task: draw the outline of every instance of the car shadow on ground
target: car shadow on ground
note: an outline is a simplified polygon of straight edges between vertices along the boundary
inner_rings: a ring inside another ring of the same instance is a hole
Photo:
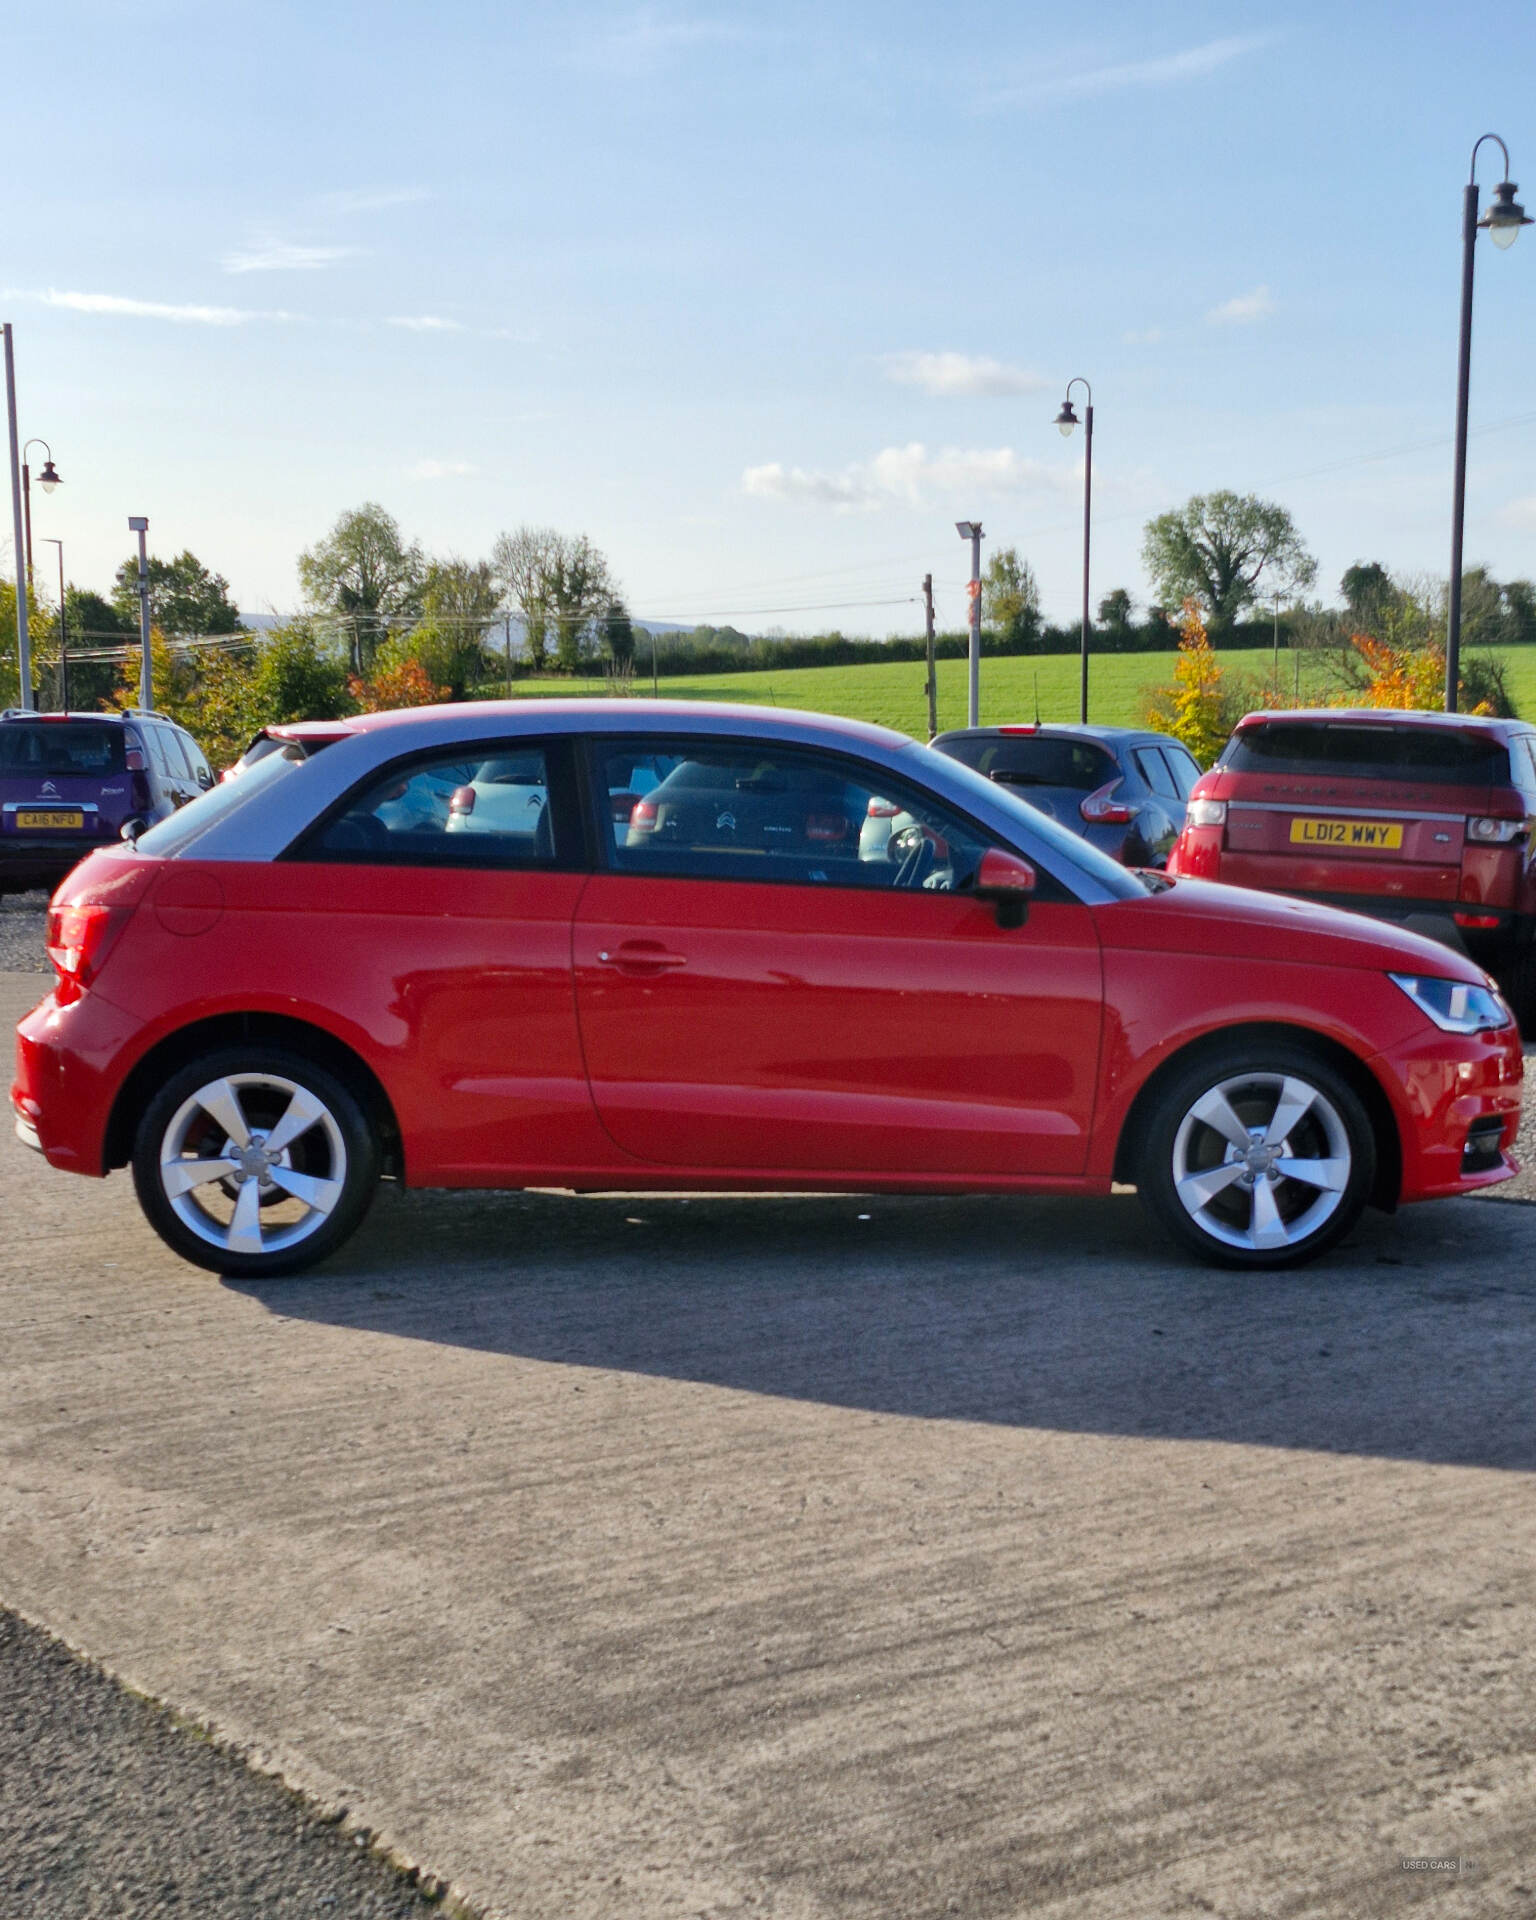
[[[1536,1344],[1531,1337],[1536,1210],[1464,1200],[1366,1219],[1333,1256],[1290,1274],[1238,1274],[1192,1265],[1152,1234],[1134,1198],[1074,1201],[987,1197],[416,1194],[387,1190],[358,1239],[322,1269],[279,1282],[225,1282],[278,1315],[574,1367],[629,1372],[899,1415],[1123,1435],[1225,1441],[1514,1469],[1536,1468]]]

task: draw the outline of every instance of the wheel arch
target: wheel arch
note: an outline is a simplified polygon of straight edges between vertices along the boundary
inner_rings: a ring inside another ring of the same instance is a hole
[[[323,1027],[291,1016],[253,1012],[235,1012],[196,1021],[161,1038],[129,1072],[115,1098],[104,1135],[103,1170],[126,1166],[132,1156],[134,1135],[140,1119],[159,1085],[172,1073],[199,1056],[223,1046],[254,1043],[288,1047],[315,1061],[342,1080],[358,1098],[377,1129],[384,1173],[398,1177],[403,1174],[403,1151],[399,1126],[391,1100],[378,1076],[358,1053]]]
[[[1135,1183],[1137,1150],[1146,1120],[1166,1084],[1200,1059],[1226,1052],[1236,1041],[1247,1040],[1263,1044],[1279,1044],[1309,1053],[1345,1078],[1364,1104],[1375,1134],[1376,1166],[1369,1204],[1395,1212],[1402,1185],[1402,1144],[1396,1117],[1383,1087],[1362,1059],[1345,1046],[1311,1029],[1280,1023],[1253,1022],[1215,1031],[1183,1046],[1163,1060],[1138,1091],[1124,1119],[1116,1144],[1113,1178],[1118,1182]]]

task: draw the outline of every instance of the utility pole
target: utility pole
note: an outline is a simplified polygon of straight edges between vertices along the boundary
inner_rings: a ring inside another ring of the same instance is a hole
[[[59,589],[60,669],[59,705],[61,711],[67,712],[69,707],[68,688],[67,615],[65,592],[65,576],[61,538],[43,537],[41,544],[54,544],[58,551]]]
[[[8,413],[10,470],[12,490],[16,579],[16,617],[20,706],[25,711],[33,708],[28,620],[28,592],[18,438],[12,325],[4,322],[3,337]]]
[[[968,591],[969,603],[968,694],[968,726],[974,728],[979,724],[979,665],[981,622],[981,593],[980,548],[984,530],[980,522],[963,521],[955,523],[961,539],[969,540],[971,545],[971,574]]]
[[[128,521],[129,529],[137,534],[139,563],[138,574],[138,590],[140,609],[141,648],[140,705],[145,711],[152,710],[151,628],[146,547],[148,520],[145,516],[131,516]]]
[[[930,572],[924,576],[923,589],[925,608],[925,631],[927,674],[926,689],[928,708],[928,734],[930,742],[937,734],[935,628],[932,576]]]

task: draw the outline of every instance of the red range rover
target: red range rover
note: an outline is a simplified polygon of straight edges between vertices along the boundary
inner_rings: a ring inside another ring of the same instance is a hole
[[[1536,728],[1514,720],[1383,710],[1312,710],[1251,713],[1240,722],[1219,759],[1193,788],[1183,832],[1168,863],[1168,873],[1302,896],[1407,925],[1463,950],[1503,979],[1526,1030],[1536,1023],[1536,846]]]

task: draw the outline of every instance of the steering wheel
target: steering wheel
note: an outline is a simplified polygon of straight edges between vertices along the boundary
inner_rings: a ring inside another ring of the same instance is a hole
[[[920,889],[935,864],[935,850],[932,841],[924,833],[898,867],[892,883],[894,889]]]

